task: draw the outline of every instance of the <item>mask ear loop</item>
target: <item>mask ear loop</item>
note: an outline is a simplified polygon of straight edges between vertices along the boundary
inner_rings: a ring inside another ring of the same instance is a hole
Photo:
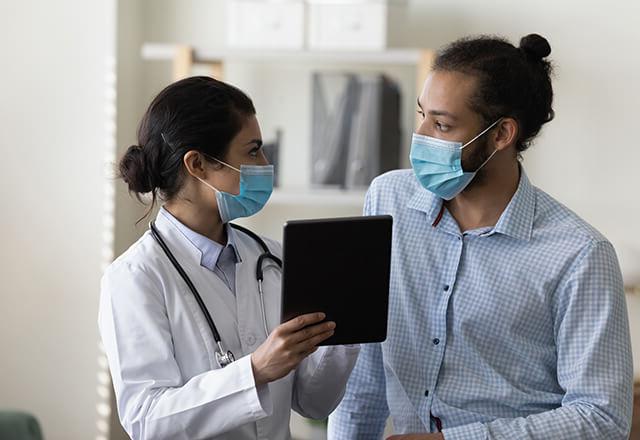
[[[460,148],[464,148],[484,134],[492,128],[499,122],[503,119],[501,118],[497,120],[478,135],[466,144],[465,145]],[[489,161],[498,151],[498,149],[494,149],[494,150],[490,156],[476,169],[476,173],[486,165]]]
[[[498,151],[498,149],[495,149],[493,153],[476,169],[476,173],[478,171],[486,165],[486,164]]]
[[[205,156],[212,160],[213,160],[238,172],[238,174],[242,172],[238,169],[222,161],[203,152],[198,152]],[[201,178],[196,176],[194,176],[194,177],[207,186],[213,190],[217,192],[222,192]]]
[[[206,153],[199,151],[198,152],[209,158],[238,172],[238,173],[242,172],[237,168],[232,166]],[[168,141],[168,140],[164,133],[160,133],[162,139],[171,149],[175,151],[176,149],[174,145]]]
[[[216,158],[211,156],[206,153],[201,152],[203,155],[221,164],[238,172],[239,173],[241,173],[241,170],[226,163]]]
[[[196,176],[193,176],[197,179],[202,183],[204,184],[213,190],[217,193],[222,192],[216,188],[212,185],[207,182],[201,178]]]
[[[480,133],[468,142],[461,147],[460,146],[461,151],[463,149],[475,141],[479,138],[486,133],[502,120],[504,118],[500,118],[497,120]]]

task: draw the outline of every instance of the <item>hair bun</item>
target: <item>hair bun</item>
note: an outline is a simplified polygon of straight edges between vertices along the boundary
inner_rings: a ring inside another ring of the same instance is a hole
[[[119,167],[119,174],[127,184],[130,191],[141,194],[148,193],[155,189],[154,179],[147,165],[148,163],[145,153],[142,147],[137,145],[132,145],[127,150],[120,162]]]
[[[538,34],[529,34],[520,40],[519,48],[523,51],[528,55],[537,60],[540,60],[548,56],[551,52],[551,48],[547,40],[543,37]]]

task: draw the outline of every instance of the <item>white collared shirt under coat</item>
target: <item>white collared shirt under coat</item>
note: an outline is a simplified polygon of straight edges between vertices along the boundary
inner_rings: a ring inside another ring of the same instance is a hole
[[[242,232],[235,232],[237,249],[242,261],[236,265],[236,297],[214,273],[200,265],[201,252],[191,243],[163,215],[156,218],[156,226],[201,295],[216,325],[226,350],[231,350],[238,360],[221,370],[215,360],[216,347],[211,331],[192,293],[148,231],[107,269],[102,280],[99,320],[100,331],[107,356],[116,394],[119,418],[132,439],[290,439],[289,424],[291,408],[306,417],[325,418],[337,406],[343,395],[345,385],[358,355],[359,347],[323,347],[307,358],[291,373],[278,381],[256,387],[249,355],[265,340],[257,282],[255,276],[257,258],[263,252],[258,243]],[[279,324],[281,273],[274,263],[264,262],[265,307],[269,332]],[[281,258],[281,245],[265,238],[271,251]]]

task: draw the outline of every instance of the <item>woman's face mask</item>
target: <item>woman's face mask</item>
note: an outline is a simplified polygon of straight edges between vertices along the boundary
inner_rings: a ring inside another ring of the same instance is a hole
[[[211,189],[215,191],[218,208],[223,224],[238,218],[251,216],[258,212],[265,206],[273,191],[274,169],[273,165],[241,165],[240,170],[215,158],[210,158],[225,166],[240,173],[240,193],[236,195],[218,190],[206,181],[198,177],[195,177]]]

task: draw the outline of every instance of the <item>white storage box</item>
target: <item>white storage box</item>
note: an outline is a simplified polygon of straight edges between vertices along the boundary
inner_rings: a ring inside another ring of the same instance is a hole
[[[320,50],[384,50],[387,46],[388,7],[387,0],[308,0],[309,8],[309,48]]]
[[[253,49],[300,49],[304,47],[305,4],[303,0],[228,0],[227,5],[227,43],[229,47]]]

